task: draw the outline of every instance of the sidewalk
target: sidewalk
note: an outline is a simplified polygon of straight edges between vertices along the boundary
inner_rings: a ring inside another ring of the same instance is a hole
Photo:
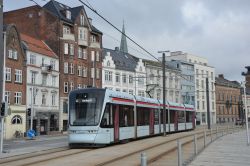
[[[7,153],[4,153],[0,154],[0,159],[2,158],[9,157],[17,155],[31,153],[46,150],[56,148],[64,147],[68,145],[67,139],[67,135],[65,134],[62,134],[58,135],[46,135],[38,136],[31,140],[26,137],[21,139],[5,140],[4,141],[4,151]]]
[[[247,146],[246,132],[244,129],[243,131],[237,132],[232,134],[226,135],[220,138],[216,141],[211,144],[199,155],[188,165],[190,166],[222,166],[226,165],[227,166],[249,166],[250,164],[250,146]]]

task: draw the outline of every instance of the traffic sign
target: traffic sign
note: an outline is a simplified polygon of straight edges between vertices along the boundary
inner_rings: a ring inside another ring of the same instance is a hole
[[[27,135],[30,139],[34,138],[35,136],[35,131],[33,130],[28,130]]]

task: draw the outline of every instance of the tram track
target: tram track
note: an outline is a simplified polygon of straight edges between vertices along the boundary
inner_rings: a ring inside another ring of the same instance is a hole
[[[48,151],[45,151],[40,153],[28,155],[23,156],[23,155],[11,157],[5,159],[0,161],[0,166],[27,166],[50,161],[56,159],[62,158],[68,156],[74,155],[82,153],[84,153],[94,150],[92,149],[74,149],[64,148],[64,149]]]

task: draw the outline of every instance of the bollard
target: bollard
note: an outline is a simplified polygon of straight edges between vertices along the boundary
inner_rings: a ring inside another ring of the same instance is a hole
[[[216,138],[218,138],[218,127],[216,127]]]
[[[206,131],[204,131],[204,149],[206,146]]]
[[[210,130],[211,141],[212,143],[212,127]]]
[[[141,154],[141,166],[147,166],[147,159],[146,154],[147,153],[143,152]]]
[[[177,139],[178,153],[178,166],[182,166],[182,144],[179,139],[178,141]]]
[[[194,138],[194,156],[198,155],[197,154],[197,135],[195,133]]]

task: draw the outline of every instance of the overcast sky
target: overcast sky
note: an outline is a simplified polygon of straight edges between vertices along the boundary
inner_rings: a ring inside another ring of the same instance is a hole
[[[242,81],[241,71],[245,71],[245,66],[250,66],[250,0],[153,0],[88,0],[89,4],[112,23],[121,29],[123,20],[125,21],[126,34],[132,38],[151,53],[156,56],[161,56],[156,52],[160,50],[181,51],[204,57],[208,59],[209,65],[214,66],[217,74],[223,73],[225,77],[231,80],[235,80]],[[92,12],[86,9],[88,16],[93,18],[93,25],[103,32],[103,46],[107,48],[112,48],[119,46],[121,35],[109,25],[99,18]],[[29,0],[4,0],[4,11],[12,10],[33,5],[35,4]],[[150,58],[147,54],[128,41],[129,48],[129,52],[139,57],[145,58]],[[71,7],[82,5],[78,0],[57,0]],[[42,6],[49,0],[35,0]]]

